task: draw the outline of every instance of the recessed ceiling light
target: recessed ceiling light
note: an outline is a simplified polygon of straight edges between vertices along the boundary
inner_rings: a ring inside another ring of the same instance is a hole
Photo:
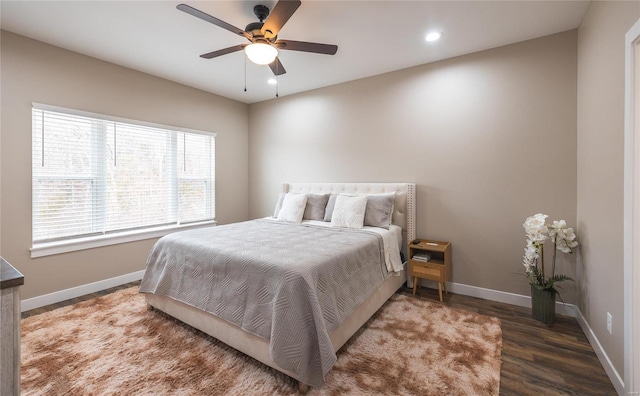
[[[267,82],[272,85],[273,85],[277,84],[277,80],[273,78],[270,78]]]
[[[436,31],[437,32],[432,32],[428,33],[425,37],[425,40],[429,42],[435,41],[441,38],[442,36],[442,32]]]

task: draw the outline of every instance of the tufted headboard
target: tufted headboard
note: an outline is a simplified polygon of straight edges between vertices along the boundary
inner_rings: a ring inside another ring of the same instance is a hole
[[[321,194],[338,194],[342,193],[353,194],[371,194],[396,192],[392,223],[403,228],[404,246],[407,247],[407,241],[412,241],[415,237],[415,183],[283,183],[283,192]]]

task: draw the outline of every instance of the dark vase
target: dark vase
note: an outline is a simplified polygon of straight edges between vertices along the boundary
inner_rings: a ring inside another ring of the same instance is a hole
[[[546,324],[553,324],[555,321],[555,306],[556,294],[555,290],[540,290],[531,285],[532,309],[532,314],[533,318]]]

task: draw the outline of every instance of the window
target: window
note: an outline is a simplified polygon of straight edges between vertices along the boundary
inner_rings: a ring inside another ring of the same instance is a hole
[[[40,245],[58,245],[81,240],[104,238],[116,235],[141,233],[151,230],[175,228],[190,224],[215,221],[215,134],[168,127],[34,104],[32,112],[32,143],[33,251]]]

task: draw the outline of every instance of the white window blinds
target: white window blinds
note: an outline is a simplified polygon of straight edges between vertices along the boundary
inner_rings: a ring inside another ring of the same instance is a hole
[[[215,220],[215,135],[156,125],[34,104],[32,112],[33,244],[149,228]]]

